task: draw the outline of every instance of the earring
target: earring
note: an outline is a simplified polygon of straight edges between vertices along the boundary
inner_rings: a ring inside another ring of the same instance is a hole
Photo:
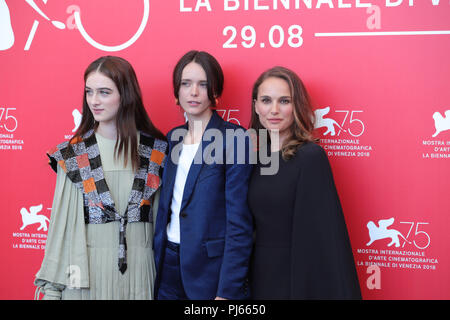
[[[179,101],[178,98],[175,98],[175,104],[178,105],[179,105]]]
[[[216,97],[215,100],[215,106],[217,106],[219,101]]]

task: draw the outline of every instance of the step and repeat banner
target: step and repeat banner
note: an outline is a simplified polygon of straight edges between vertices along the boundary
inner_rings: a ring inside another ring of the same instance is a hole
[[[166,1],[146,0],[0,0],[0,209],[2,218],[0,237],[1,265],[0,299],[32,299],[34,295],[33,281],[44,254],[56,176],[47,164],[46,151],[58,143],[70,138],[80,122],[84,86],[83,73],[90,62],[102,55],[117,55],[129,60],[136,70],[144,96],[144,103],[154,123],[164,132],[184,121],[183,114],[175,104],[171,84],[172,71],[177,60],[190,49],[207,50],[219,60],[225,72],[225,89],[216,109],[223,118],[247,127],[250,119],[251,88],[258,75],[269,67],[280,65],[293,69],[300,75],[311,95],[316,115],[317,135],[330,160],[344,211],[364,299],[450,299],[450,2],[446,0],[177,0]]]

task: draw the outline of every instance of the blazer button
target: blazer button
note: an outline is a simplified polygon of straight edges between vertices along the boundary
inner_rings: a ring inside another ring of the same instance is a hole
[[[186,218],[187,217],[187,213],[183,212],[181,212],[180,215],[182,218]]]

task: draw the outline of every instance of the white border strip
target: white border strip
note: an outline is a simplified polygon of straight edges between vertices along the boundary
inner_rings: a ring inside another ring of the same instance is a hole
[[[28,38],[24,48],[25,51],[27,51],[29,50],[35,35],[35,33],[39,24],[39,23],[36,19],[34,22]]]
[[[392,36],[415,35],[450,35],[450,30],[442,30],[440,31],[401,31],[379,32],[345,32],[323,33],[314,33],[315,37],[338,37],[361,36]]]

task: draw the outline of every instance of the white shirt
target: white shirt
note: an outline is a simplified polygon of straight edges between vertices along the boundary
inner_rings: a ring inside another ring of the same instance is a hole
[[[167,227],[167,236],[169,241],[176,243],[180,243],[180,224],[179,217],[183,195],[185,185],[190,167],[192,163],[200,143],[195,144],[183,144],[179,159],[175,180],[171,205],[171,218],[169,223]]]

